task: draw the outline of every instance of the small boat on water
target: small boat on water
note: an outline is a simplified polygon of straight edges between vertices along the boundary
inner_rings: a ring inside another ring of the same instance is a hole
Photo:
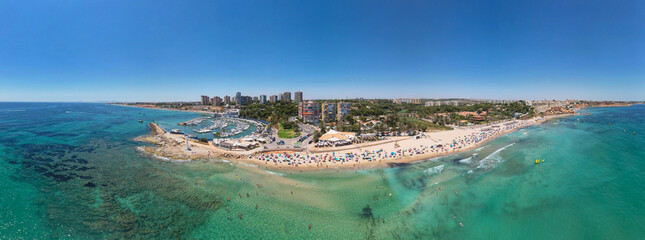
[[[144,121],[142,120],[137,121],[140,123],[141,123]]]
[[[194,132],[201,133],[208,133],[212,131],[211,129],[203,128],[205,129],[201,129],[199,130],[193,129]]]

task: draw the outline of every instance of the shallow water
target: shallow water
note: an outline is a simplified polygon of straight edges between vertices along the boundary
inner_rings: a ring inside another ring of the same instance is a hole
[[[131,139],[148,132],[147,126],[137,120],[157,121],[166,128],[200,116],[199,114],[84,103],[0,103],[0,237],[10,239],[92,238],[267,239],[518,239],[640,239],[645,221],[645,127],[645,104],[628,107],[584,109],[592,115],[568,117],[518,131],[488,142],[481,148],[459,154],[387,169],[335,170],[312,172],[289,172],[266,169],[260,164],[254,166],[220,161],[197,161],[189,163],[159,162],[138,153],[134,148],[144,144]],[[544,163],[534,164],[536,158],[545,159]]]

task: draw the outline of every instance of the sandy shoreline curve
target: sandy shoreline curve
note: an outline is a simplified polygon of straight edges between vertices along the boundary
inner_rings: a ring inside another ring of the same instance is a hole
[[[133,140],[152,143],[156,146],[144,146],[136,148],[141,152],[160,161],[168,161],[181,163],[196,160],[224,160],[241,163],[246,167],[248,163],[259,168],[289,170],[362,169],[392,167],[403,164],[451,155],[476,148],[491,140],[523,128],[543,123],[548,120],[576,115],[574,114],[559,114],[525,120],[510,120],[494,124],[479,126],[459,127],[452,130],[425,133],[423,137],[396,137],[371,143],[367,146],[358,146],[336,150],[332,148],[318,149],[314,151],[288,152],[283,151],[262,153],[261,147],[246,151],[229,150],[216,147],[211,144],[189,139],[190,150],[186,150],[186,141],[183,135],[169,133],[154,123],[149,124],[151,135],[139,136]]]

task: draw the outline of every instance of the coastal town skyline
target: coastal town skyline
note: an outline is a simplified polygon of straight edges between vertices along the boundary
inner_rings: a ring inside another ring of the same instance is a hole
[[[433,239],[642,239],[645,222],[645,21],[645,1],[569,0],[565,1],[499,0],[467,1],[425,0],[392,1],[336,0],[315,1],[229,0],[43,1],[0,1],[0,154],[0,239]]]
[[[400,97],[521,99],[643,100],[641,92],[645,92],[644,24],[643,3],[638,1],[592,2],[586,4],[515,1],[511,4],[493,1],[478,7],[458,2],[374,3],[368,5],[358,2],[322,2],[314,4],[294,2],[276,5],[263,1],[252,3],[196,1],[189,4],[148,2],[128,2],[115,5],[105,2],[41,2],[35,6],[28,1],[0,3],[0,21],[8,23],[0,32],[0,101],[104,101],[192,101],[194,96],[209,92],[234,92],[241,89],[251,95],[291,88],[310,93],[310,98],[396,98]]]

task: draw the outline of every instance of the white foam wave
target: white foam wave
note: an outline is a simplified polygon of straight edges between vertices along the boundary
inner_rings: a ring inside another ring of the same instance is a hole
[[[472,162],[471,159],[472,161],[472,157],[470,157],[463,159],[459,160],[460,163],[464,163],[467,164]]]
[[[490,169],[496,166],[496,164],[502,161],[502,159],[499,155],[500,152],[509,147],[515,144],[516,143],[512,143],[510,144],[505,146],[495,151],[483,159],[479,162],[479,166],[476,168]]]
[[[257,165],[245,163],[243,162],[238,162],[238,164],[244,165],[250,167],[259,167]]]
[[[475,152],[477,152],[481,151],[484,147],[483,146],[476,149],[475,148]]]
[[[7,110],[0,110],[0,112],[23,112],[27,110],[25,109],[11,109]]]
[[[233,165],[233,163],[229,161],[224,159],[220,159],[220,160],[215,161],[217,162],[228,163],[229,165]]]
[[[266,170],[264,171],[268,173],[268,174],[282,176],[286,176],[284,174],[280,173],[273,172],[271,171]]]
[[[443,171],[444,165],[440,165],[428,169],[423,172],[429,175],[435,175],[441,173]]]

